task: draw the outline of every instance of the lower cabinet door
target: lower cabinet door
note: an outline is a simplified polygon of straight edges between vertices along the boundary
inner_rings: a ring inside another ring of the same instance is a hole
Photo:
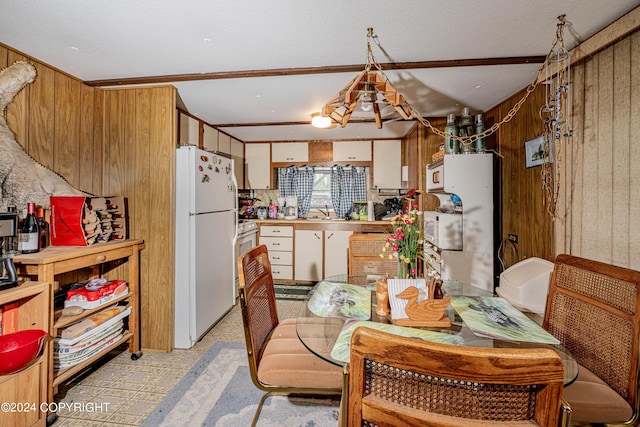
[[[295,280],[306,281],[320,281],[323,277],[323,231],[313,230],[296,230],[295,235],[294,268],[294,276]]]
[[[344,231],[325,231],[324,242],[324,278],[339,275],[344,275],[348,274],[348,259],[349,237],[354,232],[350,231]]]

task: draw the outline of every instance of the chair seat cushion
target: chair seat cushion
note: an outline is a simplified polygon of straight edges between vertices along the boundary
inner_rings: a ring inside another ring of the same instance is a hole
[[[563,397],[570,405],[572,410],[571,421],[582,422],[601,423],[608,422],[625,421],[631,418],[633,411],[627,401],[611,388],[601,379],[582,365],[579,365],[578,377],[573,383],[563,389]]]
[[[275,386],[283,386],[301,388],[313,388],[342,389],[343,369],[323,360],[309,351],[302,343],[296,333],[296,319],[286,319],[278,324],[271,334],[268,342],[265,346],[258,369],[258,380],[263,384]]]

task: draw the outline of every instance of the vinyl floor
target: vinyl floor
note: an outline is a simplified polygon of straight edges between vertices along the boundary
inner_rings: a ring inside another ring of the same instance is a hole
[[[105,427],[138,426],[201,357],[216,342],[244,342],[244,336],[239,302],[193,347],[187,350],[176,349],[170,353],[158,353],[146,351],[141,358],[135,361],[131,360],[130,354],[126,349],[112,356],[106,357],[100,365],[96,365],[91,371],[60,386],[55,401],[59,403],[58,418],[52,426],[57,427],[81,427],[100,426]],[[301,301],[277,299],[279,317],[283,319],[296,316],[300,307]]]

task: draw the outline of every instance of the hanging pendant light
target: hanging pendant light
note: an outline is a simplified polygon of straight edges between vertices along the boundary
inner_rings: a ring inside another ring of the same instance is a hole
[[[329,117],[333,122],[338,124],[342,127],[346,126],[358,104],[363,112],[373,112],[377,128],[382,129],[382,120],[379,103],[385,103],[393,106],[404,120],[413,120],[413,111],[402,95],[395,90],[373,54],[370,41],[378,38],[373,32],[373,28],[367,28],[367,62],[364,70],[353,79],[323,107],[322,115]]]

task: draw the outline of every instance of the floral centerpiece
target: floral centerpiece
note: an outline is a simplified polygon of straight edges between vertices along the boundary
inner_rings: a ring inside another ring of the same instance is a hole
[[[417,266],[418,264],[418,259],[423,259],[423,212],[418,210],[418,205],[414,204],[409,200],[405,213],[396,215],[392,220],[392,232],[387,236],[385,245],[380,254],[381,258],[398,259],[398,278],[414,278],[418,276]]]

